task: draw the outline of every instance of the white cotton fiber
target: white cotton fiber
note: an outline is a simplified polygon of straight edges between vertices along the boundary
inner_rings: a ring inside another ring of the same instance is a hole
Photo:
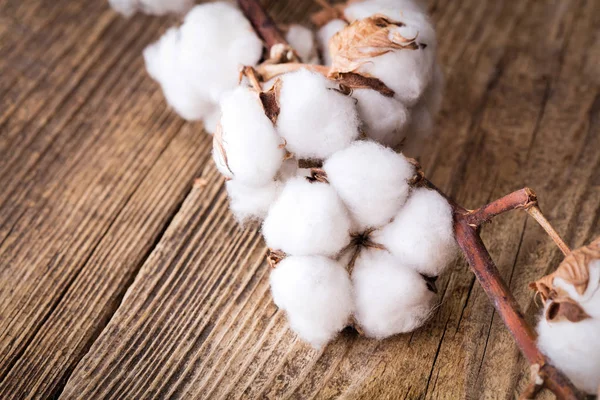
[[[347,26],[346,22],[340,19],[335,19],[330,21],[319,29],[317,33],[317,38],[324,65],[330,66],[332,64],[332,60],[329,51],[329,40],[338,32]]]
[[[161,15],[167,14],[169,13],[182,14],[189,10],[193,4],[193,0],[109,0],[109,3],[113,9],[127,17],[130,17],[138,11],[142,12],[146,14]]]
[[[146,67],[150,75],[160,83],[166,98],[170,105],[183,117],[191,120],[210,119],[214,122],[214,113],[221,96],[225,91],[235,88],[238,82],[240,65],[255,65],[261,57],[263,48],[261,41],[253,31],[251,25],[237,8],[230,3],[218,2],[195,6],[186,16],[182,27],[169,29],[159,41],[147,47],[144,52]]]
[[[333,260],[320,256],[305,256],[297,257],[291,256],[282,260],[271,273],[270,280],[273,298],[278,307],[286,312],[292,329],[297,333],[299,337],[317,347],[321,347],[331,340],[337,333],[345,327],[352,311],[351,283],[347,273],[343,266]]]
[[[373,233],[373,240],[383,245],[397,258],[420,273],[429,276],[437,276],[443,271],[456,255],[457,246],[454,238],[452,210],[446,199],[435,191],[424,188],[419,188],[414,190],[393,221],[380,230]]]
[[[286,39],[292,48],[296,51],[302,62],[309,64],[319,64],[319,60],[315,37],[313,32],[310,29],[298,24],[290,24],[286,33]]]
[[[541,351],[548,356],[553,364],[565,373],[575,386],[589,394],[596,394],[600,384],[600,329],[600,319],[596,317],[582,320],[574,323],[567,320],[551,322],[542,317],[537,327],[538,337],[537,342]],[[548,300],[546,308],[551,304]]]
[[[310,182],[302,177],[289,179],[278,198],[271,207],[263,224],[263,234],[269,248],[281,250],[290,255],[314,255],[335,256],[349,241],[350,219],[342,202],[329,184],[317,182]]]
[[[430,317],[434,303],[435,294],[428,289],[426,282],[421,275],[397,260],[391,254],[384,250],[369,249],[362,251],[356,262],[352,275],[355,299],[355,318],[367,336],[382,339],[398,333],[409,332],[420,326]]]
[[[237,220],[241,223],[252,221],[261,221],[266,215],[269,208],[276,198],[280,189],[280,184],[276,181],[272,181],[262,186],[256,186],[246,185],[236,180],[231,180],[225,183],[229,197],[229,204],[231,209]]]
[[[413,1],[386,1],[377,0],[353,3],[346,8],[344,12],[346,17],[351,21],[368,17],[378,14],[382,14],[388,17],[393,21],[404,25],[390,28],[390,39],[396,32],[406,38],[415,38],[419,48],[415,50],[405,49],[397,49],[382,55],[370,58],[356,71],[360,73],[365,73],[381,80],[387,86],[395,92],[395,97],[408,106],[414,105],[419,99],[432,80],[437,44],[434,28],[421,6]]]
[[[318,159],[325,158],[337,151],[347,146],[359,136],[359,121],[354,99],[344,95],[335,90],[336,85],[328,80],[322,75],[302,69],[282,76],[282,85],[279,100],[281,110],[277,120],[277,128],[279,133],[286,141],[286,148],[298,158],[313,158]]]
[[[410,110],[411,116],[410,122],[407,131],[411,133],[409,140],[421,140],[430,135],[433,130],[434,122],[435,117],[440,110],[443,97],[444,77],[440,67],[437,63],[434,68],[434,73],[432,81],[419,100]]]
[[[226,176],[248,185],[261,186],[273,181],[282,163],[285,152],[281,145],[282,141],[277,134],[270,120],[265,114],[257,93],[248,88],[241,86],[224,95],[221,103],[222,149],[214,145],[213,152],[215,162],[220,171]],[[223,156],[220,150],[224,150],[226,157],[226,164]]]
[[[405,106],[399,101],[392,97],[387,97],[374,90],[368,89],[354,89],[352,95],[358,102],[357,105],[359,116],[363,123],[362,127],[367,136],[387,146],[395,147],[401,143],[406,134],[405,129],[409,123],[409,112]]]
[[[386,224],[396,215],[408,197],[410,187],[407,181],[415,174],[414,166],[402,155],[375,142],[369,141],[356,141],[349,147],[333,154],[325,163],[323,167],[326,172],[329,181],[349,210],[360,231]]]

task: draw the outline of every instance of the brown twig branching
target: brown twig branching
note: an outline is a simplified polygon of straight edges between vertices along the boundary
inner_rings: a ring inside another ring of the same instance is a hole
[[[476,210],[468,210],[459,205],[447,196],[432,183],[422,176],[420,183],[439,192],[447,199],[453,208],[455,236],[459,246],[482,287],[488,296],[510,332],[519,348],[531,366],[535,368],[536,381],[532,383],[525,394],[533,396],[543,387],[550,389],[560,399],[577,399],[581,396],[573,385],[556,367],[552,366],[536,345],[536,334],[521,312],[518,303],[504,282],[490,255],[480,237],[478,231],[481,226],[497,215],[513,210],[524,209],[541,225],[564,253],[568,254],[570,250],[543,215],[537,205],[537,197],[531,189],[525,188],[514,192]],[[257,0],[237,0],[240,7],[270,50],[273,45],[286,46],[291,49],[276,26]],[[300,65],[282,67],[270,67],[257,70],[261,75],[293,69]],[[312,66],[313,70],[324,73],[323,66]],[[280,255],[274,253],[271,257],[275,261]]]

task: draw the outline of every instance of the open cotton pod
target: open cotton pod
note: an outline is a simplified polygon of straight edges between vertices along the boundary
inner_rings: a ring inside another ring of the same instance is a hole
[[[161,39],[144,50],[144,57],[149,74],[160,84],[168,102],[183,118],[191,120],[217,120],[213,116],[223,93],[236,87],[239,79],[239,69],[241,65],[256,65],[262,56],[263,46],[261,41],[254,32],[249,22],[234,5],[224,2],[215,2],[195,6],[186,16],[182,25],[178,28],[171,28]],[[206,128],[211,132],[216,128],[214,123]]]
[[[348,25],[346,21],[339,19],[333,19],[321,27],[319,29],[317,33],[317,41],[324,65],[330,66],[332,64],[332,60],[331,56],[329,52],[329,42],[332,37],[338,32],[344,28]]]
[[[539,347],[550,359],[556,367],[562,370],[579,389],[589,394],[596,394],[600,386],[600,318],[600,237],[588,245],[573,251],[559,266],[555,272],[531,284],[532,288],[536,289],[544,302],[544,310],[537,327]]]
[[[337,91],[337,85],[320,74],[301,69],[301,70],[283,75],[279,98],[280,111],[277,120],[277,129],[279,133],[286,142],[286,148],[299,159],[322,159],[346,147],[359,136],[359,119],[353,99]]]
[[[285,154],[281,139],[278,135],[271,121],[266,115],[258,94],[248,87],[240,86],[223,96],[221,103],[221,128],[215,133],[213,143],[213,157],[220,172],[228,178],[237,180],[248,185],[261,186],[272,182],[282,165]]]
[[[331,74],[342,73],[356,73],[364,76],[378,79],[394,92],[394,97],[403,102],[407,107],[416,103],[430,83],[432,79],[435,60],[435,34],[431,25],[415,26],[409,26],[400,20],[395,20],[380,14],[373,16],[355,21],[332,37],[329,44],[330,54],[332,58]],[[423,34],[422,30],[428,30],[427,34]]]
[[[113,9],[127,17],[129,17],[139,11],[147,14],[162,15],[170,13],[179,14],[183,14],[191,8],[193,4],[193,0],[109,0],[109,3]]]
[[[324,163],[323,168],[330,184],[336,191],[348,209],[359,231],[381,226],[388,223],[398,212],[407,199],[410,187],[408,181],[415,173],[415,168],[403,155],[372,141],[356,141],[349,147],[335,153]]]
[[[322,347],[347,325],[353,306],[350,280],[344,267],[334,260],[321,256],[290,256],[285,258],[276,265],[270,276],[271,289],[274,301],[278,306],[286,312],[291,328],[297,333],[300,338],[316,347]]]
[[[426,280],[419,274],[385,250],[375,249],[362,250],[355,262],[352,274],[355,300],[355,318],[359,326],[367,336],[382,339],[400,333],[409,332],[421,326],[430,316],[435,302],[435,293],[430,290]]]
[[[345,207],[333,188],[327,183],[315,181],[311,182],[302,176],[288,180],[281,193],[269,210],[263,224],[262,231],[268,247],[276,250],[280,250],[289,255],[320,255],[334,257],[350,240],[350,232],[351,222]]]

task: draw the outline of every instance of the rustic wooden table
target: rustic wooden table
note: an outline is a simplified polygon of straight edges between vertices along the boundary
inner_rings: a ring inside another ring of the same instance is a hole
[[[417,332],[378,342],[346,332],[326,349],[317,352],[296,339],[270,298],[264,245],[255,228],[240,229],[229,214],[222,180],[210,161],[211,139],[198,124],[186,123],[167,109],[159,88],[145,73],[140,52],[175,20],[137,16],[127,21],[111,11],[103,1],[33,0],[2,0],[0,10],[0,398],[257,398],[511,398],[527,384],[528,367],[464,261],[459,261],[440,280],[441,305],[433,319]],[[595,0],[428,1],[438,31],[441,61],[447,77],[446,95],[437,130],[422,161],[429,178],[465,206],[475,207],[525,185],[536,188],[543,209],[570,245],[579,246],[600,233],[600,2]],[[531,322],[537,309],[526,284],[554,268],[562,256],[536,224],[519,212],[503,216],[484,228],[483,239]],[[307,18],[317,7],[309,0],[290,2],[272,0],[266,4],[278,23]]]

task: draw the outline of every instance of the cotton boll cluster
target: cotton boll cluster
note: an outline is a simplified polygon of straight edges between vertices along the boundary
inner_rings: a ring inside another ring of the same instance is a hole
[[[320,347],[353,318],[357,327],[368,336],[380,339],[396,334],[411,331],[422,325],[431,316],[435,301],[435,278],[453,258],[455,247],[452,225],[452,211],[446,200],[436,192],[423,188],[410,187],[417,175],[414,164],[400,154],[375,142],[359,140],[326,158],[322,169],[312,169],[310,174],[289,179],[267,213],[262,229],[267,244],[282,261],[275,262],[271,283],[275,302],[286,311],[292,328],[303,340]],[[329,265],[344,266],[341,270],[351,282],[350,300],[340,294],[341,278],[315,281],[314,277],[325,262]],[[307,291],[309,286],[317,294],[313,303],[299,294]],[[343,314],[338,303],[321,301],[326,295],[328,299],[342,297]],[[292,260],[298,271],[292,271],[287,260]],[[317,314],[313,309],[321,307]]]
[[[555,366],[562,370],[579,389],[589,394],[596,394],[600,386],[600,342],[597,338],[600,334],[600,237],[589,245],[573,251],[560,265],[556,271],[532,284],[545,303],[542,316],[537,326],[539,347],[550,359]]]
[[[148,14],[161,15],[167,14],[169,13],[182,14],[189,10],[193,4],[193,0],[109,0],[109,3],[113,9],[127,17],[130,17],[138,11]]]
[[[299,158],[309,158],[322,159],[347,146],[359,136],[359,120],[354,101],[347,96],[335,90],[337,86],[320,74],[302,69],[296,72],[285,74],[282,78],[281,92],[279,97],[280,111],[277,121],[277,128],[279,133],[285,140],[287,149]]]
[[[347,325],[353,307],[351,283],[345,268],[336,261],[320,256],[290,256],[280,262],[271,274],[270,279],[274,302],[287,313],[291,327],[304,339],[316,347],[320,347],[328,342],[342,329]]]
[[[302,62],[309,64],[319,64],[320,60],[319,59],[316,40],[313,31],[299,24],[292,24],[287,28],[286,39],[292,48],[296,51]]]
[[[249,22],[237,8],[230,3],[218,2],[195,6],[186,16],[182,26],[167,31],[160,40],[145,49],[144,56],[148,72],[161,86],[168,103],[184,118],[190,120],[204,120],[207,124],[206,129],[213,133],[219,115],[218,104],[223,93],[236,87],[239,77],[239,68],[243,65],[256,65],[262,55],[263,47],[262,42],[254,32]]]
[[[326,173],[330,184],[337,192],[348,208],[359,230],[363,231],[369,228],[376,228],[388,223],[398,212],[407,199],[409,192],[408,180],[415,174],[415,168],[406,158],[390,149],[374,142],[358,141],[347,148],[336,153],[325,162],[323,168]]]

